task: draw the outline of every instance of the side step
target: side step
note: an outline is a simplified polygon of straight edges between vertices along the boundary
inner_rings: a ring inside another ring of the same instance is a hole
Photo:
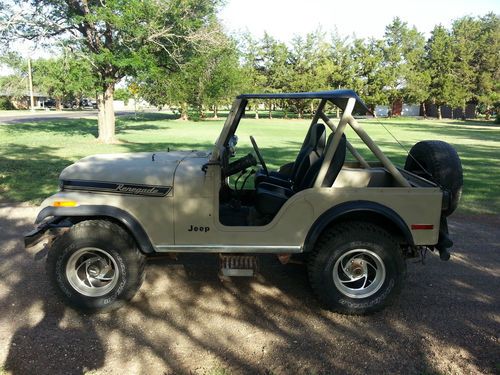
[[[222,254],[219,254],[219,259],[220,275],[226,277],[252,277],[256,274],[258,269],[258,265],[257,256],[253,255]]]

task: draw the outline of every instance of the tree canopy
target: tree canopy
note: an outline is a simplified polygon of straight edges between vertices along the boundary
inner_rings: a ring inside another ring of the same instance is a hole
[[[201,46],[205,48],[218,42],[212,37],[219,34],[215,15],[219,0],[105,0],[97,1],[75,0],[32,0],[27,8],[23,2],[6,4],[2,14],[2,24],[6,26],[0,35],[2,42],[9,43],[16,39],[38,39],[61,42],[89,61],[99,86],[98,104],[99,108],[99,139],[104,142],[114,142],[115,124],[113,106],[114,85],[122,78],[128,75],[134,75],[141,71],[161,67],[173,72]]]
[[[34,61],[35,72],[43,72],[43,77],[35,77],[34,84],[41,87],[56,99],[80,96],[91,87],[98,93],[99,109],[99,136],[102,141],[111,142],[114,136],[114,116],[112,106],[115,84],[125,78],[134,88],[134,96],[140,96],[152,104],[171,107],[179,112],[182,119],[190,114],[202,118],[211,110],[217,116],[218,107],[228,104],[237,93],[248,92],[310,91],[327,89],[348,88],[357,91],[371,108],[403,101],[423,105],[429,102],[437,105],[439,115],[442,105],[464,108],[471,101],[486,115],[500,108],[500,17],[493,12],[481,17],[466,16],[454,21],[449,29],[439,25],[435,26],[428,39],[414,27],[397,17],[386,28],[384,36],[378,39],[343,38],[336,33],[328,34],[319,29],[304,36],[296,36],[287,44],[266,33],[260,39],[248,34],[229,36],[224,33],[216,17],[220,0],[103,0],[96,2],[73,0],[33,0],[26,13],[20,12],[20,2],[8,3],[0,14],[0,40],[9,42],[16,38],[41,39],[64,46],[62,58]],[[282,101],[266,102],[269,117],[276,108],[297,113],[299,117],[311,110],[307,102]],[[25,62],[10,56],[15,73],[22,83],[26,73]],[[0,83],[0,90],[19,88],[16,79],[6,77]],[[262,103],[251,103],[257,118]],[[120,98],[128,92],[119,92]]]

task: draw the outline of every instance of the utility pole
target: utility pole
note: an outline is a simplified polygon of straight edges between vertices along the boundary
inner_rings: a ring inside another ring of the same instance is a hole
[[[32,59],[28,58],[28,79],[29,83],[30,99],[30,107],[31,111],[34,111],[34,101],[33,88],[32,77],[31,60]]]

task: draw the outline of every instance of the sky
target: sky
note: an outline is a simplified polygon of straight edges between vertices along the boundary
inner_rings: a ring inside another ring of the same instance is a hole
[[[437,23],[449,27],[454,19],[467,15],[483,15],[491,11],[500,14],[500,0],[415,0],[411,1],[399,0],[359,0],[355,1],[321,0],[226,0],[226,4],[221,10],[219,16],[226,30],[230,33],[249,32],[259,39],[265,31],[283,42],[289,42],[296,35],[304,35],[320,28],[326,33],[336,31],[342,36],[373,37],[378,38],[383,36],[385,27],[397,16],[427,35]],[[32,44],[24,41],[15,44],[16,49],[25,57],[48,57],[53,53],[46,48],[40,48],[32,49]],[[9,74],[9,70],[4,67],[0,66],[0,75]]]
[[[261,37],[265,31],[281,41],[289,42],[296,33],[302,35],[316,30],[320,27],[325,32],[336,31],[342,36],[373,37],[378,38],[383,36],[385,27],[394,17],[398,16],[428,36],[434,25],[441,24],[448,27],[453,20],[465,15],[483,15],[491,11],[500,14],[500,0],[415,0],[411,1],[399,0],[359,0],[355,1],[317,0],[226,0],[226,4],[220,13],[220,17],[227,31],[234,32],[241,32],[248,31],[256,37]]]

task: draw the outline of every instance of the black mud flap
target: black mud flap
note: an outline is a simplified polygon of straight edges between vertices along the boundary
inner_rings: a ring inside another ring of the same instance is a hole
[[[442,216],[440,222],[440,227],[438,243],[434,247],[439,251],[440,259],[446,261],[450,259],[450,254],[449,249],[453,246],[453,242],[449,236],[448,226],[446,217]]]

